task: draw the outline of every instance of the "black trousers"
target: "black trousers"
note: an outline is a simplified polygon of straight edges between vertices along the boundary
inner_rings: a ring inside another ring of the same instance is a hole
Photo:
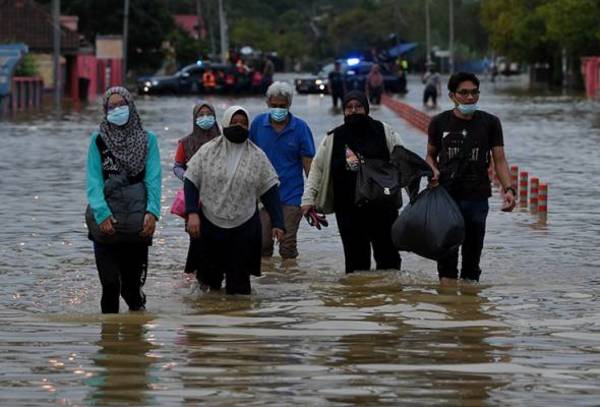
[[[119,313],[119,297],[122,296],[131,311],[143,310],[147,299],[142,290],[146,276],[148,260],[148,245],[143,243],[137,244],[101,244],[94,241],[94,250],[96,263],[102,288],[101,309],[103,313]]]
[[[486,228],[486,221],[489,209],[488,199],[483,200],[456,200],[465,221],[465,238],[461,247],[462,259],[462,265],[460,278],[470,280],[479,281],[481,272],[480,265],[480,260],[483,247]],[[458,248],[451,253],[438,261],[438,273],[439,277],[451,278],[456,279],[458,276]]]
[[[336,209],[336,218],[344,250],[346,273],[351,273],[357,270],[369,270],[371,265],[371,246],[376,264],[376,269],[400,269],[401,259],[398,251],[393,245],[391,237],[391,227],[399,214],[396,208],[374,208],[364,207],[360,208],[353,206],[348,208]]]
[[[435,87],[431,86],[427,86],[424,90],[423,97],[423,104],[427,104],[430,98],[435,106],[437,103],[437,90]]]
[[[342,92],[337,91],[333,91],[331,94],[333,106],[335,108],[339,107],[338,106],[338,99],[340,102],[340,104],[343,103],[343,99],[344,93]]]
[[[197,278],[200,284],[208,285],[212,289],[216,290],[220,289],[224,279],[225,281],[227,294],[251,294],[250,275],[260,276],[262,241],[261,223],[258,210],[252,218],[240,226],[229,229],[220,228],[209,221],[205,216],[201,215],[201,235],[195,248],[195,264],[199,264]]]

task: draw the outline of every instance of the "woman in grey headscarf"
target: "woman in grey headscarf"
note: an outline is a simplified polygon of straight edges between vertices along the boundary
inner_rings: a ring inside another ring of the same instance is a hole
[[[272,235],[279,240],[284,232],[282,209],[279,201],[278,180],[275,170],[262,150],[248,140],[249,113],[238,105],[225,110],[222,123],[223,135],[203,145],[188,163],[184,184],[188,232],[192,238],[199,238],[199,247],[193,254],[196,264],[202,265],[196,274],[200,285],[215,290],[219,290],[225,277],[227,294],[251,294],[250,275],[259,276],[261,263],[261,226],[256,202],[260,199],[273,221]],[[197,205],[200,200],[203,206]]]
[[[148,259],[148,250],[155,228],[156,221],[160,215],[161,175],[160,159],[156,136],[152,132],[144,130],[131,95],[124,87],[113,87],[106,92],[103,99],[104,116],[98,131],[92,134],[87,159],[87,196],[94,230],[90,229],[89,238],[93,240],[96,263],[102,287],[101,309],[103,313],[119,313],[119,296],[123,297],[131,310],[144,310],[146,299],[141,289],[145,281]],[[144,190],[145,202],[136,196],[136,202],[122,202],[124,194],[116,194],[122,197],[117,206],[110,207],[107,201],[113,196],[105,193],[118,183],[128,186],[140,186],[139,190]],[[134,226],[136,230],[128,229],[128,215],[118,224],[116,219],[119,208],[133,206],[140,207],[137,212],[140,222]],[[127,239],[122,238],[126,234]]]
[[[175,161],[173,169],[174,174],[183,182],[188,162],[201,146],[220,135],[220,130],[216,119],[215,110],[213,106],[206,102],[200,102],[193,107],[193,129],[191,133],[178,141],[178,145],[175,156]],[[187,273],[193,273],[197,272],[199,265],[194,260],[193,252],[197,250],[199,241],[191,237],[184,272]]]

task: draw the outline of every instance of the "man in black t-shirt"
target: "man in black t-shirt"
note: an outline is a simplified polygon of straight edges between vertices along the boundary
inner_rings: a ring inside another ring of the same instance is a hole
[[[429,124],[428,132],[427,161],[433,168],[434,176],[430,183],[434,188],[439,182],[446,187],[459,206],[465,222],[465,237],[462,247],[462,264],[460,278],[465,280],[478,281],[481,271],[479,266],[485,233],[485,225],[489,207],[488,199],[491,195],[491,188],[487,170],[492,159],[503,190],[504,198],[503,211],[510,211],[514,208],[516,191],[511,187],[509,170],[505,156],[502,130],[500,120],[495,116],[478,109],[477,102],[479,98],[479,79],[472,73],[459,72],[452,75],[448,83],[449,96],[455,105],[454,109],[442,113],[434,117]],[[441,283],[447,283],[454,281],[458,278],[458,248],[448,256],[438,261],[438,272]]]
[[[328,78],[328,85],[329,91],[332,97],[333,109],[337,108],[338,104],[338,99],[341,103],[345,93],[345,81],[344,74],[341,70],[341,65],[339,61],[334,62],[334,70],[329,73]]]

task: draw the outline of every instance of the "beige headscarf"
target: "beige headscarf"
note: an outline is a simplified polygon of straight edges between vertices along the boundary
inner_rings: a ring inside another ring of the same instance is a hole
[[[189,162],[185,177],[191,181],[200,191],[201,210],[210,222],[221,228],[233,228],[241,225],[252,217],[257,209],[257,203],[261,195],[278,183],[277,175],[273,167],[263,151],[250,141],[246,141],[238,144],[232,143],[224,137],[217,137],[202,146]],[[226,110],[223,116],[222,127],[229,127],[234,114],[241,111],[250,118],[248,112],[240,106],[233,106]]]

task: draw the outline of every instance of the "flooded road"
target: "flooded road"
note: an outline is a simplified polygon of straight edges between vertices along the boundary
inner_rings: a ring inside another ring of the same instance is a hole
[[[344,276],[342,248],[333,216],[330,228],[316,232],[303,221],[299,234],[300,259],[285,264],[277,257],[265,263],[263,277],[253,280],[253,294],[250,298],[198,293],[182,276],[188,240],[181,220],[167,213],[176,190],[182,186],[170,171],[177,140],[189,131],[194,97],[138,97],[137,104],[144,126],[158,133],[163,169],[163,214],[152,249],[147,284],[148,312],[106,316],[99,314],[100,289],[90,242],[86,238],[83,215],[85,204],[85,163],[89,135],[99,123],[99,105],[64,111],[60,119],[47,112],[0,120],[0,191],[0,250],[0,402],[5,406],[86,405],[196,405],[202,403],[219,406],[310,405],[574,405],[598,405],[600,398],[600,255],[597,247],[600,242],[600,185],[594,180],[600,172],[600,106],[576,96],[530,94],[511,90],[515,83],[482,84],[481,107],[502,118],[508,160],[550,183],[549,214],[547,226],[522,209],[510,214],[499,212],[499,196],[493,196],[482,263],[482,285],[440,289],[434,262],[404,253],[402,273],[366,272]],[[291,111],[308,121],[317,141],[342,118],[329,110],[330,98],[310,95],[295,97]],[[408,147],[424,155],[426,138],[382,106],[371,114],[399,129]],[[234,99],[213,97],[219,116],[229,104],[243,104],[254,115],[265,108],[263,98]],[[413,81],[406,100],[419,106],[422,87]]]

